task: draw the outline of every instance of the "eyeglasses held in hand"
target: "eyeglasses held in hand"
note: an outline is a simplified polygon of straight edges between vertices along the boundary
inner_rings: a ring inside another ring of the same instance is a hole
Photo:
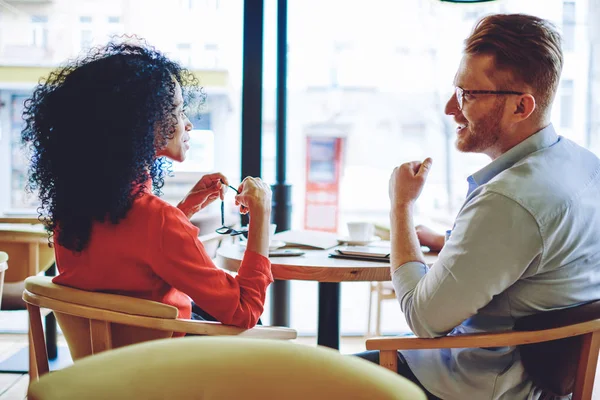
[[[232,228],[225,225],[224,210],[224,199],[221,203],[221,228],[216,229],[216,233],[220,234],[225,235],[235,236],[242,235],[246,238],[248,237],[248,229],[237,230]],[[230,188],[239,194],[239,191],[235,188],[229,185],[226,185]]]

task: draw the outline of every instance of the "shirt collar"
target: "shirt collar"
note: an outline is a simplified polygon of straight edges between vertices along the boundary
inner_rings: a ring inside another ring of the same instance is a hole
[[[469,186],[468,195],[479,186],[488,182],[497,175],[510,167],[527,156],[539,150],[549,147],[557,142],[559,138],[551,124],[532,135],[507,151],[494,160],[489,164],[483,168],[467,178]]]

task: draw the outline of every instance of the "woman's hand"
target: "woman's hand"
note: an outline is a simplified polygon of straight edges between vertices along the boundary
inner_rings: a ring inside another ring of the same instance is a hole
[[[194,214],[207,206],[218,198],[223,199],[228,183],[227,177],[220,173],[214,173],[212,174],[204,175],[194,186],[177,206],[190,219]]]
[[[235,203],[240,206],[240,212],[245,214],[249,212],[251,216],[249,225],[247,249],[267,257],[269,252],[269,232],[271,208],[271,200],[272,196],[270,187],[259,178],[248,177],[243,180],[238,189],[239,193],[235,198]]]
[[[270,187],[263,181],[260,178],[246,177],[239,186],[238,193],[235,197],[235,204],[240,206],[240,211],[243,215],[248,212],[252,214],[261,213],[270,213],[271,209],[271,203],[272,193]]]

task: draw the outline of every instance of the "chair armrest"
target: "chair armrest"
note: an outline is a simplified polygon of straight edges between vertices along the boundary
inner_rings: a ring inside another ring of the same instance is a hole
[[[297,330],[284,327],[260,326],[256,326],[250,329],[246,329],[222,324],[218,322],[180,319],[164,321],[168,321],[165,327],[169,327],[173,331],[199,335],[232,335],[255,338],[268,339],[289,340],[297,338]]]
[[[468,334],[435,338],[400,337],[380,338],[374,338],[366,340],[366,350],[399,350],[422,349],[461,348],[474,348],[493,347],[512,346],[544,342],[581,335],[600,330],[600,319],[590,321],[551,329],[532,331],[511,331],[500,333],[486,333]]]
[[[235,335],[254,338],[275,339],[285,340],[297,338],[297,331],[291,328],[279,327],[268,327],[258,326],[250,329],[246,329],[228,325],[224,325],[218,322],[188,320],[184,319],[162,318],[134,315],[116,311],[89,307],[84,305],[76,304],[38,295],[25,290],[23,290],[23,300],[27,303],[39,307],[45,307],[61,313],[97,320],[152,329],[200,335]]]

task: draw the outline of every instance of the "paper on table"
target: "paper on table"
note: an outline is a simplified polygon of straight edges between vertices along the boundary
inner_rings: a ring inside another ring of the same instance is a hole
[[[327,249],[338,245],[337,239],[338,235],[334,233],[317,231],[301,230],[290,230],[277,233],[273,236],[273,240],[279,240],[284,242],[288,245],[300,246],[309,248],[320,249]]]

